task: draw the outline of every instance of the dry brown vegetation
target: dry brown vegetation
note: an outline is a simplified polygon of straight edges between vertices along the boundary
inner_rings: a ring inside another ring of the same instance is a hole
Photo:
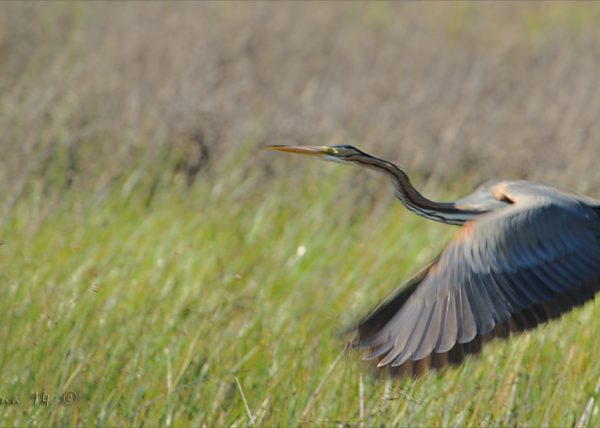
[[[3,3],[0,18],[0,181],[3,197],[14,198],[35,177],[52,175],[68,184],[88,176],[101,186],[137,168],[158,163],[162,172],[186,170],[190,181],[208,160],[249,143],[258,146],[270,143],[293,142],[306,144],[349,143],[368,148],[426,176],[447,179],[463,173],[481,179],[496,177],[538,179],[593,193],[600,180],[596,157],[600,146],[600,85],[596,84],[600,69],[600,8],[598,4],[350,3],[259,3],[45,4]]]

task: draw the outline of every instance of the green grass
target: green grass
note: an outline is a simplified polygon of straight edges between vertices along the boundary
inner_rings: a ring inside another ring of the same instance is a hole
[[[372,376],[358,353],[344,351],[347,338],[339,334],[441,249],[454,229],[429,223],[410,214],[392,199],[385,179],[373,176],[364,186],[381,187],[372,201],[361,198],[353,180],[358,171],[306,161],[306,169],[288,168],[295,160],[278,157],[273,177],[266,180],[249,163],[227,172],[225,163],[202,177],[191,191],[177,182],[161,183],[149,206],[146,180],[134,173],[106,194],[76,190],[48,199],[38,185],[4,219],[0,235],[0,310],[4,319],[0,326],[2,399],[20,398],[20,405],[0,405],[2,424],[18,426],[140,426],[247,426],[344,425],[383,426],[571,426],[581,421],[590,426],[600,426],[598,404],[600,307],[595,302],[531,333],[489,344],[479,358],[469,359],[464,366],[417,380],[385,380]],[[31,393],[48,393],[48,405],[31,404]],[[69,390],[78,394],[76,404],[62,404],[59,397]]]

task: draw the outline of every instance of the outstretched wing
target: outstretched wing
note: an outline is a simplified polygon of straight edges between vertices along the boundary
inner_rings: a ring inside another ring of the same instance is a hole
[[[437,367],[461,362],[466,354],[478,352],[482,342],[493,337],[507,337],[510,331],[522,331],[554,318],[593,297],[600,288],[600,219],[594,210],[573,199],[524,198],[513,205],[485,215],[465,225],[439,258],[382,304],[358,326],[356,345],[371,348],[370,358],[379,360],[379,366],[390,366],[393,372],[419,374],[430,366]]]

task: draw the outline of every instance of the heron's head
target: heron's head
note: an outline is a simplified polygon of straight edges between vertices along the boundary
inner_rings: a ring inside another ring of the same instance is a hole
[[[371,156],[350,145],[317,146],[298,146],[270,145],[269,148],[273,150],[304,155],[319,158],[325,160],[333,161],[348,164],[354,164],[357,160],[366,158]]]

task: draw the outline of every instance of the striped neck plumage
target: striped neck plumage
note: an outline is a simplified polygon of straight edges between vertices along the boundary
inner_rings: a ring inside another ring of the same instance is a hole
[[[456,207],[454,203],[435,202],[426,198],[417,191],[411,183],[409,178],[405,172],[395,165],[387,161],[370,156],[358,159],[354,159],[355,162],[372,169],[378,170],[383,172],[390,177],[394,185],[397,197],[407,209],[425,218],[442,223],[456,225],[461,225],[482,213],[479,211],[463,210]]]

